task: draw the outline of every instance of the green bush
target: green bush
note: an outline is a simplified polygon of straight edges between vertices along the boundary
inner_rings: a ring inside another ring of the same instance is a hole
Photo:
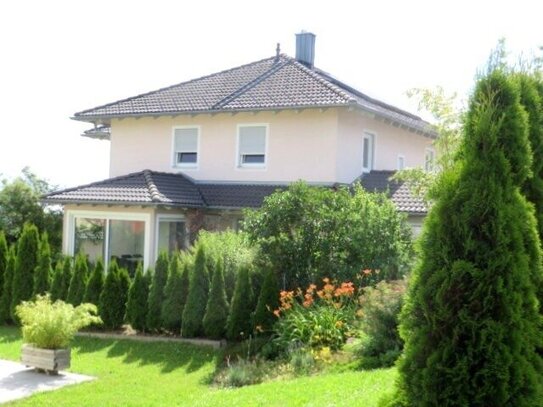
[[[64,271],[63,269],[65,260],[59,260],[56,265],[54,269],[52,274],[51,293],[51,297],[52,301],[56,301],[62,299],[62,295],[64,278]]]
[[[23,301],[29,300],[32,296],[34,277],[34,270],[36,269],[39,244],[39,236],[36,226],[29,224],[25,224],[22,234],[18,242],[17,253],[12,285],[11,312],[13,321],[18,321],[15,311],[15,307]]]
[[[148,310],[146,324],[147,328],[151,331],[157,331],[161,329],[163,325],[163,323],[161,319],[162,305],[165,299],[164,289],[167,282],[168,276],[169,259],[167,252],[161,252],[159,255],[155,265],[155,270],[152,279],[148,301]]]
[[[252,333],[252,313],[255,309],[252,307],[253,301],[253,294],[250,279],[248,266],[240,270],[237,277],[234,293],[231,304],[227,324],[226,331],[227,339],[232,340],[239,340],[249,337]]]
[[[51,265],[51,256],[47,233],[44,232],[40,240],[38,258],[38,264],[35,271],[34,280],[34,286],[33,291],[34,295],[43,294],[50,291],[52,270]]]
[[[270,269],[266,274],[258,299],[254,317],[254,329],[256,333],[266,333],[271,332],[273,326],[277,318],[273,313],[273,311],[279,308],[279,286],[276,273]]]
[[[182,269],[184,265],[180,263],[179,255],[173,254],[170,260],[168,278],[164,291],[165,298],[162,307],[162,319],[164,328],[172,332],[179,333],[181,328],[181,322],[184,305],[186,301],[186,297],[183,297],[183,290],[184,292]]]
[[[8,253],[8,248],[7,243],[4,232],[0,229],[0,297],[2,294],[2,289],[4,284],[4,280],[6,272]]]
[[[87,262],[86,255],[80,252],[75,259],[74,269],[72,277],[70,282],[66,300],[69,303],[76,306],[82,303],[85,292],[88,279],[88,266]]]
[[[142,332],[146,330],[146,321],[148,309],[149,285],[149,277],[151,273],[149,270],[145,275],[143,272],[143,267],[141,263],[138,263],[135,275],[129,290],[128,295],[126,318],[127,322],[135,329]]]
[[[221,259],[219,258],[213,274],[209,296],[203,321],[203,327],[206,337],[214,339],[220,339],[225,337],[226,325],[229,309],[226,297],[225,286],[223,272],[223,264]]]
[[[203,244],[197,247],[193,270],[189,277],[189,290],[186,304],[183,312],[182,321],[182,327],[181,332],[184,337],[194,337],[203,335],[203,319],[207,303],[209,288],[209,273],[206,264],[206,254]]]
[[[252,241],[260,246],[260,257],[268,262],[290,289],[318,282],[326,276],[339,281],[355,281],[362,268],[382,271],[374,279],[398,279],[409,269],[412,256],[411,233],[403,214],[399,213],[393,203],[383,194],[368,193],[358,185],[352,190],[345,188],[334,189],[310,186],[302,182],[296,182],[284,191],[277,192],[267,197],[259,210],[245,212],[244,228]],[[375,282],[366,280],[367,284]]]
[[[74,308],[71,304],[67,304],[61,301],[52,302],[49,295],[38,295],[35,301],[27,302],[23,302],[16,307],[16,313],[22,324],[22,333],[24,342],[39,348],[50,349],[66,348],[78,330],[91,324],[97,324],[101,322],[100,318],[94,315],[97,310],[95,305],[91,304],[83,304]]]
[[[90,276],[87,282],[83,299],[83,302],[88,303],[99,305],[99,301],[105,282],[104,267],[102,259],[98,259]]]
[[[120,328],[122,325],[126,311],[126,305],[128,290],[126,283],[128,279],[127,271],[119,268],[115,260],[111,259],[106,277],[103,290],[100,296],[100,302],[99,306],[100,316],[102,318],[105,328],[114,330]]]
[[[360,301],[362,314],[361,323],[362,339],[358,353],[361,360],[361,367],[369,369],[392,366],[400,355],[403,348],[403,341],[398,332],[399,317],[406,288],[405,279],[391,282],[380,281],[375,287],[368,287],[364,288]]]
[[[15,260],[16,256],[15,251],[15,247],[13,244],[8,251],[5,271],[2,290],[2,295],[0,298],[0,323],[9,323],[13,322],[11,315],[11,303],[12,283],[15,266]]]

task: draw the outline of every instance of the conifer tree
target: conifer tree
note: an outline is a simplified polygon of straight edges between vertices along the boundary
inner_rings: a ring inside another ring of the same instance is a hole
[[[77,306],[82,303],[86,288],[88,279],[88,265],[86,257],[84,253],[79,253],[75,259],[74,269],[72,277],[69,286],[66,301],[72,305]]]
[[[110,329],[117,329],[121,327],[123,322],[126,311],[127,290],[125,288],[126,286],[127,274],[126,270],[119,268],[115,260],[111,260],[106,277],[103,290],[100,296],[100,300],[99,311],[105,328]]]
[[[242,267],[238,273],[235,287],[228,318],[226,335],[228,340],[238,340],[246,338],[252,333],[252,315],[253,309],[251,305],[253,302],[253,296],[248,267]]]
[[[4,278],[6,271],[8,255],[8,248],[7,243],[4,232],[0,229],[0,299],[2,295],[2,290],[4,279]]]
[[[530,173],[531,159],[528,137],[527,117],[519,101],[519,91],[509,76],[497,69],[478,81],[467,115],[460,157],[456,170],[443,175],[435,202],[426,221],[421,241],[421,260],[412,277],[409,292],[402,314],[401,333],[405,343],[404,355],[400,362],[399,391],[391,405],[414,406],[468,406],[472,407],[539,406],[542,399],[543,362],[537,351],[543,335],[535,290],[542,273],[538,234],[533,210],[519,190]]]
[[[187,299],[182,296],[183,292],[182,269],[184,264],[180,264],[179,256],[175,254],[171,256],[169,268],[168,279],[165,288],[165,298],[162,307],[162,319],[164,328],[172,332],[179,333],[181,326],[181,322],[184,303]]]
[[[4,275],[2,291],[2,295],[0,298],[0,323],[4,323],[8,324],[13,322],[11,315],[11,301],[12,285],[13,277],[15,266],[15,260],[16,256],[15,249],[17,248],[13,244],[8,251],[7,256],[6,266]]]
[[[103,289],[105,279],[104,272],[104,268],[102,259],[98,259],[91,274],[86,286],[83,301],[85,303],[90,303],[94,304],[98,307],[101,293]]]
[[[38,265],[35,271],[34,282],[34,288],[33,292],[35,296],[38,294],[42,295],[50,291],[51,283],[52,270],[51,265],[51,255],[50,248],[48,240],[48,236],[46,232],[44,232],[41,238],[39,246]]]
[[[224,338],[226,330],[226,325],[229,309],[226,295],[224,277],[224,268],[222,259],[219,257],[214,270],[205,313],[203,320],[203,327],[205,336],[214,339],[219,339]]]
[[[276,273],[270,269],[267,272],[259,295],[254,318],[254,324],[255,332],[269,332],[272,328],[276,320],[276,318],[273,311],[279,308],[279,285]]]
[[[168,277],[169,260],[167,252],[161,252],[155,264],[155,271],[153,275],[149,293],[148,306],[148,310],[146,322],[147,329],[151,331],[156,331],[163,327],[161,318],[162,306],[165,298],[164,294],[164,290]]]
[[[146,320],[148,309],[149,283],[148,275],[150,275],[150,270],[144,275],[142,264],[138,263],[135,275],[129,290],[128,295],[126,316],[126,320],[132,327],[132,328],[142,332],[146,330]]]
[[[13,321],[18,321],[15,311],[15,307],[23,301],[31,299],[33,292],[34,272],[38,263],[39,236],[37,226],[28,223],[24,225],[23,231],[19,239],[17,247],[17,253],[13,278],[11,305],[11,313]]]
[[[181,332],[183,337],[194,337],[204,335],[202,323],[206,308],[209,289],[209,280],[206,262],[206,253],[203,245],[199,245],[196,252],[193,269],[189,277],[189,290],[185,307],[183,312],[182,321],[182,327]]]
[[[70,284],[73,276],[73,259],[68,256],[64,259],[62,275],[59,293],[59,299],[65,301],[67,300],[68,293]]]
[[[64,272],[63,268],[65,260],[59,260],[56,265],[52,275],[51,292],[51,298],[53,302],[57,300],[62,299],[62,295],[64,276]]]

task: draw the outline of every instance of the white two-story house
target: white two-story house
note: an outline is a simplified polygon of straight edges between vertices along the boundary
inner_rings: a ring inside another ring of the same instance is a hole
[[[407,213],[409,220],[416,229],[427,210],[421,202],[410,195],[408,187],[388,181],[394,170],[410,167],[432,165],[434,132],[427,122],[414,115],[369,97],[314,66],[315,36],[309,32],[296,35],[296,59],[277,52],[272,57],[140,95],[76,113],[73,119],[95,124],[84,136],[110,140],[110,179],[55,192],[45,197],[46,202],[64,205],[64,252],[71,255],[83,250],[92,259],[103,257],[107,262],[113,257],[127,267],[143,259],[145,266],[153,263],[159,251],[186,247],[201,228],[220,230],[237,227],[243,208],[257,208],[267,195],[297,180],[323,186],[348,185],[358,180],[369,190],[388,191],[399,210]]]

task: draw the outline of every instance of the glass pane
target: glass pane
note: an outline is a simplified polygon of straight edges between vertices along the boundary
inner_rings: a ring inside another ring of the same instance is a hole
[[[370,143],[369,138],[365,137],[364,136],[363,143],[363,168],[369,169],[370,163]]]
[[[197,161],[197,153],[182,152],[177,154],[177,162],[180,163],[196,163]]]
[[[265,156],[261,154],[244,154],[246,155],[242,155],[242,163],[246,164],[251,163],[264,163],[264,158]]]
[[[160,220],[159,222],[158,253],[165,251],[171,253],[185,248],[185,224],[183,221],[173,220]]]
[[[109,231],[109,259],[115,259],[120,267],[127,268],[131,277],[134,276],[138,262],[143,262],[144,252],[145,221],[117,220],[110,220]]]
[[[85,253],[91,262],[95,262],[99,258],[104,258],[104,240],[106,220],[104,219],[80,218],[75,218],[74,249],[74,254],[81,252]]]

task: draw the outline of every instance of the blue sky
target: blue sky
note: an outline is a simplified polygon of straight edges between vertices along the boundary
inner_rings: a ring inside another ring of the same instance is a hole
[[[15,176],[25,165],[59,186],[71,186],[107,178],[109,169],[108,142],[86,139],[78,135],[90,125],[70,120],[70,116],[77,111],[274,55],[277,41],[283,52],[294,56],[294,34],[304,29],[316,34],[316,65],[367,94],[416,113],[416,105],[405,96],[405,91],[414,87],[433,87],[438,85],[464,96],[470,92],[477,69],[483,65],[499,38],[504,37],[512,57],[536,51],[543,44],[542,5],[536,1],[382,1],[277,1],[271,2],[245,1],[103,1],[22,0],[15,2],[0,2],[0,34],[2,55],[0,65],[0,106],[3,118],[0,149],[0,173],[9,177]]]

